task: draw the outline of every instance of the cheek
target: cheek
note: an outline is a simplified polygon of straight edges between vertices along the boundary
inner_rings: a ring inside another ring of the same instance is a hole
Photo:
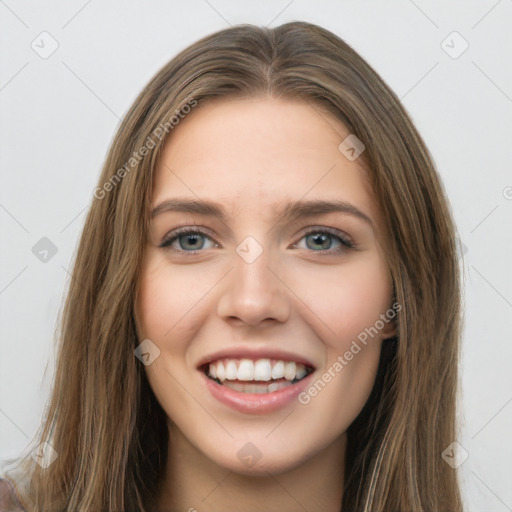
[[[359,413],[370,395],[377,373],[382,343],[385,331],[374,326],[382,325],[381,316],[390,308],[392,299],[392,281],[386,266],[378,253],[374,252],[358,258],[330,273],[328,279],[321,279],[326,284],[322,289],[322,293],[310,294],[312,307],[328,328],[322,328],[323,340],[327,354],[325,366],[321,370],[318,377],[302,397],[302,403],[311,405],[318,413],[319,420],[334,425],[339,429],[345,430]],[[313,279],[305,285],[312,286]],[[315,282],[319,283],[317,274]]]
[[[149,256],[141,269],[139,293],[136,309],[136,321],[139,340],[149,339],[160,349],[160,355],[152,364],[145,367],[145,371],[155,396],[170,418],[179,418],[182,411],[190,407],[186,393],[182,392],[181,382],[185,382],[188,377],[187,369],[183,364],[186,359],[187,350],[197,331],[204,321],[204,309],[202,300],[212,285],[209,279],[198,279],[198,272],[191,266],[172,266],[162,257],[148,249]]]
[[[185,266],[173,267],[161,258],[153,257],[153,259],[143,267],[141,274],[140,291],[137,306],[137,320],[139,335],[154,340],[157,345],[163,344],[163,348],[179,349],[181,345],[186,344],[188,331],[192,335],[193,329],[200,325],[201,307],[201,301],[212,287],[208,279],[202,280],[198,278],[198,272],[191,266]],[[203,271],[201,275],[207,276]]]
[[[315,273],[301,272],[301,277],[296,280],[297,295],[301,296],[318,319],[324,343],[329,347],[342,351],[346,350],[352,340],[357,339],[358,335],[376,324],[382,314],[386,312],[391,305],[392,297],[392,282],[387,268],[377,252],[361,255],[344,265],[339,265],[336,269],[330,265],[317,269]]]

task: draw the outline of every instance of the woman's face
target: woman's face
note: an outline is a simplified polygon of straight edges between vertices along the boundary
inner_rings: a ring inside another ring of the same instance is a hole
[[[169,421],[171,440],[180,440],[218,465],[240,473],[282,472],[299,466],[341,439],[368,399],[377,370],[382,340],[395,334],[390,309],[392,298],[392,282],[381,248],[381,221],[359,160],[338,146],[350,134],[338,120],[305,103],[266,98],[215,101],[197,108],[173,130],[154,174],[153,211],[136,308],[138,338],[156,346],[145,367],[152,388]],[[205,375],[210,368],[217,381]]]

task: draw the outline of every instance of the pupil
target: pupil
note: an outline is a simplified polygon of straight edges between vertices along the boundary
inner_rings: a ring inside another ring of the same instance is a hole
[[[196,249],[198,246],[198,236],[201,236],[199,235],[186,235],[184,236],[187,240],[185,246],[189,243],[191,243],[192,249]]]

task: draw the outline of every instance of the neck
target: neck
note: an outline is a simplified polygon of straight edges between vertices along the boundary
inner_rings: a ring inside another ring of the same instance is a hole
[[[160,490],[157,500],[159,512],[219,512],[251,512],[255,510],[264,510],[268,512],[297,512],[297,510],[321,510],[325,512],[340,512],[343,492],[343,488],[346,442],[345,433],[300,465],[278,474],[267,473],[254,476],[235,473],[215,463],[192,445],[175,426],[170,426],[170,436],[166,467],[161,479]]]

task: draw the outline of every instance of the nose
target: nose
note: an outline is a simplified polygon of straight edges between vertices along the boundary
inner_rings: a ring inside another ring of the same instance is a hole
[[[219,317],[231,323],[241,323],[253,326],[273,321],[283,323],[289,318],[292,305],[291,302],[290,291],[287,287],[284,277],[280,275],[279,268],[283,268],[275,258],[271,259],[269,251],[265,250],[253,261],[247,260],[235,252],[233,256],[233,263],[234,267],[228,274],[223,284],[222,293],[218,303],[217,310]]]

